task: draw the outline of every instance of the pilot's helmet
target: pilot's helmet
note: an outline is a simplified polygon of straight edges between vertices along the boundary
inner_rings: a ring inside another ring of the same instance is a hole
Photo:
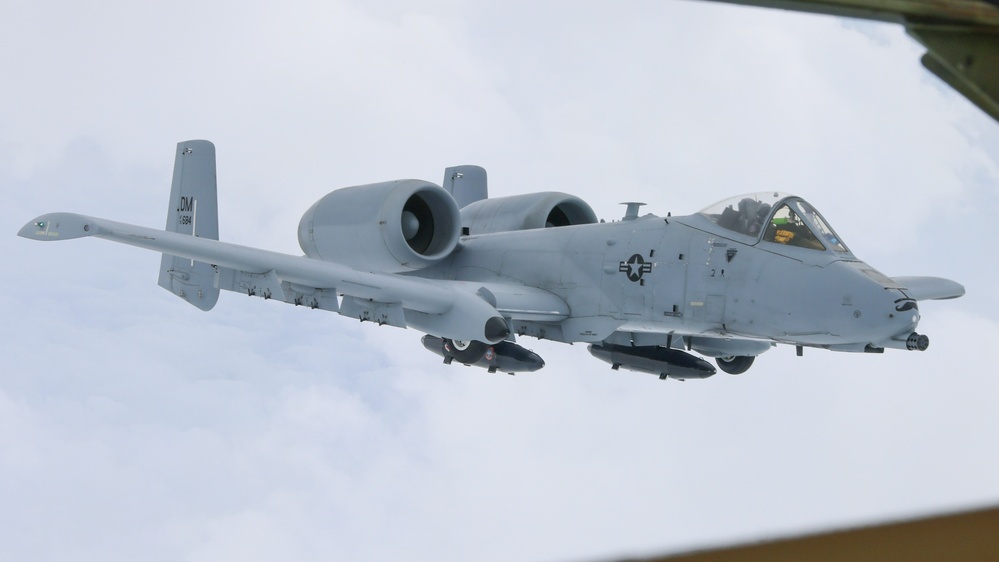
[[[772,208],[772,206],[768,203],[762,203],[759,208],[757,212],[757,216],[760,221],[764,220],[769,214]]]

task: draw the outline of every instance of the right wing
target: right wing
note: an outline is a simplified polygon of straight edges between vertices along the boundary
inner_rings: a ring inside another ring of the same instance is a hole
[[[359,271],[340,264],[238,245],[176,232],[164,231],[71,213],[53,213],[38,217],[24,226],[17,235],[43,241],[72,239],[93,236],[211,265],[216,270],[216,288],[338,312],[343,315],[394,326],[409,327],[444,338],[495,343],[506,338],[510,332],[508,319],[554,322],[566,318],[569,313],[567,304],[554,294],[532,287],[433,280],[394,274]],[[344,295],[342,304],[338,304],[337,294]]]

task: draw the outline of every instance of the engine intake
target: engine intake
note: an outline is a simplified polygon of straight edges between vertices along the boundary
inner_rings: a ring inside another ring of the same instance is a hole
[[[370,271],[399,272],[424,268],[446,258],[456,247],[460,232],[460,214],[456,203],[449,193],[435,184],[420,180],[399,180],[344,188],[329,193],[307,210],[300,221],[298,235],[301,248],[308,257],[342,264]]]

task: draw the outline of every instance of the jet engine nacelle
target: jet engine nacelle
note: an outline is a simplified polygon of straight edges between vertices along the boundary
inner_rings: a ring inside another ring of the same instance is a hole
[[[331,192],[318,201],[305,213],[300,221],[298,235],[301,248],[308,257],[335,262],[366,271],[399,272],[421,269],[446,258],[456,247],[460,233],[460,214],[456,203],[450,194],[435,184],[420,180],[399,180],[344,188]]]
[[[470,204],[461,209],[461,221],[463,229],[468,228],[467,233],[473,235],[553,227],[597,223],[597,218],[591,207],[580,198],[560,192],[541,192],[528,194],[480,200]]]

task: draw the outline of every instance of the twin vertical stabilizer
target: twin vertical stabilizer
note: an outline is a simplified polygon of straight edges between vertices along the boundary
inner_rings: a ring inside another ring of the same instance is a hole
[[[460,209],[479,200],[487,199],[488,195],[486,170],[480,166],[470,165],[460,165],[446,168],[442,187],[452,195]]]
[[[178,143],[165,230],[196,237],[219,240],[216,164],[215,147],[211,142],[203,140],[194,140]],[[159,276],[158,284],[193,305],[205,311],[212,309],[218,300],[219,292],[215,282],[216,271],[210,264],[163,254]]]

